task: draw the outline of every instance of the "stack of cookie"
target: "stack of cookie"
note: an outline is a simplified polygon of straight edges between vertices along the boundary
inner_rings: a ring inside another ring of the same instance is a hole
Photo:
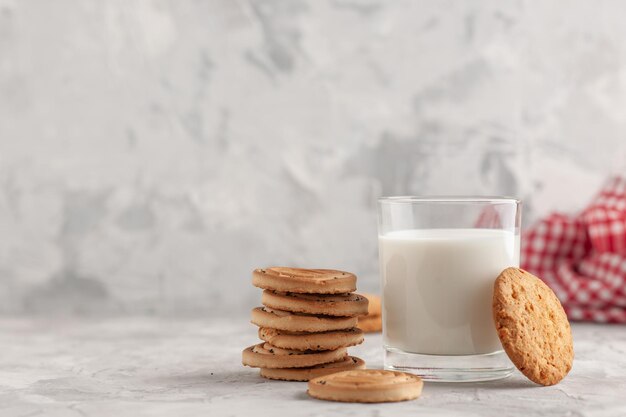
[[[363,343],[363,332],[357,328],[357,317],[368,313],[368,299],[352,292],[356,290],[356,276],[348,272],[323,269],[303,269],[284,267],[272,267],[253,270],[253,285],[263,289],[262,300],[263,307],[258,307],[252,310],[252,323],[259,326],[258,335],[265,342],[246,348],[243,352],[243,365],[261,368],[261,376],[271,379],[303,381],[341,371],[366,368],[362,359],[347,355],[347,347]]]

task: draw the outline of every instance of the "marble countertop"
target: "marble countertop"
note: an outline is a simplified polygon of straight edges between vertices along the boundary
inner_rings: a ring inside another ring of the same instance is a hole
[[[427,383],[421,398],[415,401],[389,404],[348,404],[318,401],[306,396],[306,383],[269,381],[259,377],[257,370],[240,365],[240,353],[243,348],[257,342],[255,328],[243,318],[236,320],[206,319],[162,319],[138,317],[97,319],[0,318],[0,416],[125,416],[161,415],[168,416],[230,416],[245,415],[322,416],[345,415],[372,416],[514,416],[549,415],[572,416],[626,416],[626,326],[574,324],[576,360],[570,375],[559,385],[551,387],[536,386],[517,373],[505,380],[486,383],[445,384]],[[382,366],[381,335],[368,335],[364,344],[352,349],[352,353],[365,359],[371,369]]]

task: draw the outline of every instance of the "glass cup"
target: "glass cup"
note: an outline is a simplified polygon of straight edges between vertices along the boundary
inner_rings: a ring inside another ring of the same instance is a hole
[[[415,373],[427,380],[440,381],[483,381],[504,378],[512,373],[513,367],[503,350],[497,335],[492,316],[493,283],[500,272],[507,267],[519,265],[520,243],[521,201],[513,198],[497,197],[385,197],[378,200],[380,269],[383,300],[383,338],[386,369]]]

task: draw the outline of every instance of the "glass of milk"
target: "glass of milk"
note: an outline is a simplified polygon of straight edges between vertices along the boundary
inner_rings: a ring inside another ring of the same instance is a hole
[[[502,270],[510,266],[519,267],[521,210],[521,202],[515,198],[495,197],[403,197],[383,197],[378,201],[380,270],[383,299],[383,339],[385,354],[385,368],[414,373],[432,381],[484,381],[507,377],[514,369],[503,351],[497,335],[492,316],[492,297],[494,280]]]

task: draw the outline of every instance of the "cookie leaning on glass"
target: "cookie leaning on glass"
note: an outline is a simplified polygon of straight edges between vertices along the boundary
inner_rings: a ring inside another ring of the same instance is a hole
[[[503,270],[495,281],[493,299],[493,316],[497,331],[504,350],[515,366],[528,378],[538,384],[546,386],[557,384],[568,374],[572,367],[574,358],[573,342],[570,325],[566,314],[559,300],[552,290],[539,278],[524,270],[512,267]]]
[[[356,288],[356,276],[349,272],[325,269],[305,269],[286,267],[270,267],[253,270],[252,284],[264,290],[262,300],[263,307],[253,308],[250,321],[259,327],[258,336],[266,343],[245,349],[243,353],[243,365],[261,368],[261,376],[270,379],[301,381],[342,371],[365,368],[365,364],[361,359],[347,355],[346,347],[363,343],[363,332],[356,327],[358,316],[367,313],[368,301],[365,297],[352,293]],[[293,359],[275,358],[272,352],[283,353],[298,357]],[[325,361],[313,364],[317,359]],[[305,360],[312,364],[304,365]]]

